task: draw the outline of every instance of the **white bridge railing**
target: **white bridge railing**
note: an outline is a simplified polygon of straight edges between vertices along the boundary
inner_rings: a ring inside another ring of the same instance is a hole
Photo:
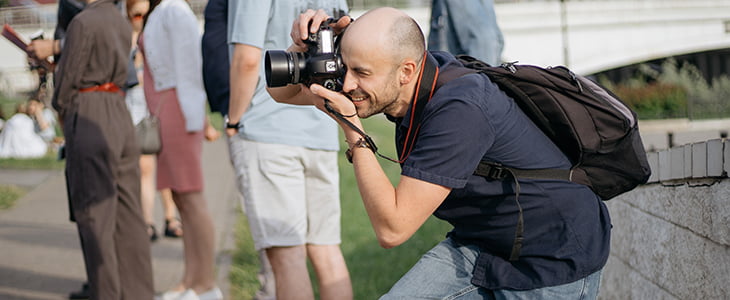
[[[556,0],[548,1],[510,1],[498,0],[495,7],[499,24],[503,32],[505,41],[503,60],[543,66],[567,65],[577,73],[588,74],[653,59],[709,50],[730,48],[730,0],[568,0],[564,3]],[[55,21],[56,5],[48,5],[21,10],[4,8],[0,10],[0,23],[10,23],[22,34],[27,36],[40,29],[46,31],[46,38],[52,34]],[[375,3],[398,6],[412,7],[404,10],[416,19],[424,31],[429,32],[430,1],[420,0],[352,0],[352,15],[356,17]],[[5,40],[0,38],[0,77],[0,89],[3,81],[8,82],[8,77],[24,77],[12,74],[26,67],[24,55]],[[22,84],[26,81],[13,80],[7,84],[14,91],[21,91],[35,86]],[[202,15],[207,0],[190,0],[191,6],[198,15]]]

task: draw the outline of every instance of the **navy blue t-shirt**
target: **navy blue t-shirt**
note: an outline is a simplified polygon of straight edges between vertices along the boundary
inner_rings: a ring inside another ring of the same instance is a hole
[[[484,159],[523,169],[557,168],[568,169],[572,166],[566,156],[529,119],[514,102],[483,74],[476,73],[463,76],[446,83],[438,89],[425,107],[414,148],[402,166],[402,175],[449,187],[452,191],[433,215],[455,226],[449,234],[456,242],[479,245],[482,250],[473,273],[473,284],[489,289],[507,289],[524,290],[570,283],[600,270],[608,258],[610,243],[610,218],[605,204],[587,186],[559,180],[536,180],[520,179],[519,201],[524,213],[524,240],[519,259],[515,262],[508,259],[513,244],[518,216],[514,180],[490,180],[472,174],[480,161]],[[396,145],[401,152],[410,117],[408,113],[402,118],[396,119]],[[461,65],[453,56],[445,52],[431,52],[438,62],[441,70]]]
[[[209,0],[205,7],[204,14],[205,21],[204,32],[201,42],[202,54],[203,79],[209,105],[212,112],[218,112],[224,115],[228,115],[230,89],[229,82],[230,65],[227,38],[227,30],[228,0]]]

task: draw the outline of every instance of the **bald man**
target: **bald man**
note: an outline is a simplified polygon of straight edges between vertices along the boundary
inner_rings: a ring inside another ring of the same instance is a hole
[[[423,35],[415,20],[394,8],[379,8],[368,12],[348,26],[341,40],[341,57],[347,69],[341,94],[314,84],[310,86],[294,85],[268,90],[277,101],[295,104],[313,104],[325,112],[325,100],[339,114],[327,113],[339,122],[349,146],[347,153],[352,163],[364,205],[381,246],[388,248],[397,246],[409,239],[431,214],[452,224],[454,228],[444,240],[427,253],[380,299],[426,298],[433,299],[546,299],[593,299],[597,297],[601,271],[609,255],[610,221],[606,206],[588,187],[566,181],[521,179],[492,180],[472,174],[481,160],[489,160],[523,169],[556,168],[569,169],[572,163],[529,119],[514,102],[483,74],[464,71],[464,67],[451,55],[445,52],[425,52]],[[374,147],[363,135],[360,119],[383,112],[396,126],[396,144],[402,169],[400,181],[394,188],[376,159]],[[293,26],[291,51],[304,51],[306,45],[299,40],[312,28],[307,26],[309,19],[302,18]],[[327,17],[323,11],[310,18],[317,24]],[[454,73],[468,74],[461,76],[445,76]]]

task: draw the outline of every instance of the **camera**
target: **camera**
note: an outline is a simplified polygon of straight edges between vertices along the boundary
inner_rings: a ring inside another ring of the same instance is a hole
[[[326,88],[335,91],[341,91],[345,70],[337,45],[337,39],[330,25],[337,22],[337,19],[331,18],[321,24],[318,31],[310,34],[304,42],[309,45],[307,53],[297,52],[288,52],[280,50],[270,50],[265,52],[265,74],[268,87],[278,87],[301,83],[308,86],[314,83],[320,84]]]

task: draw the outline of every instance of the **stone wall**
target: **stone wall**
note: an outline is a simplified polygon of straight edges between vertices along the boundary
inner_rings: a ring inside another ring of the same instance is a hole
[[[728,299],[730,295],[730,180],[726,177],[730,169],[730,142],[718,139],[686,145],[648,154],[653,173],[649,183],[607,202],[613,222],[611,256],[604,270],[600,295],[600,299]]]

